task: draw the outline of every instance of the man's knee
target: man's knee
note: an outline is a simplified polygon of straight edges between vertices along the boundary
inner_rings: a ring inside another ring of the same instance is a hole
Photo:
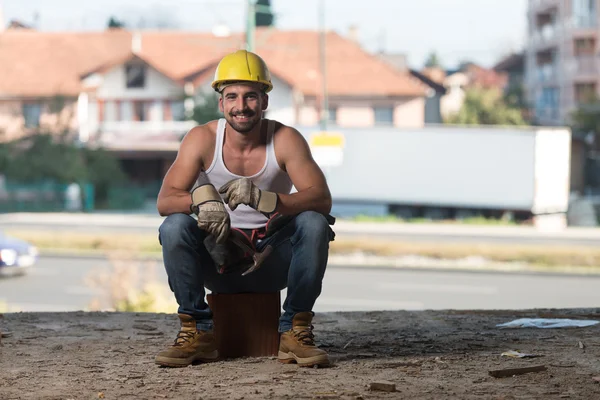
[[[327,220],[324,215],[314,211],[306,211],[297,215],[295,223],[296,223],[296,229],[302,231],[306,235],[314,237],[315,239],[329,242],[331,239],[331,229]]]
[[[170,244],[175,244],[188,234],[191,233],[196,226],[196,221],[189,215],[181,213],[178,213],[167,216],[160,226],[159,229],[159,240],[162,246],[167,246]]]

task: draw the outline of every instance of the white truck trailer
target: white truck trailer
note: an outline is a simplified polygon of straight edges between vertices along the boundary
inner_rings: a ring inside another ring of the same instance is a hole
[[[423,217],[430,218],[458,218],[469,215],[499,216],[511,211],[518,219],[536,219],[564,225],[569,202],[570,181],[571,131],[567,128],[531,127],[473,127],[438,126],[419,129],[382,128],[332,128],[325,132],[299,127],[308,140],[315,158],[326,174],[336,204],[385,204],[389,211],[405,218]]]

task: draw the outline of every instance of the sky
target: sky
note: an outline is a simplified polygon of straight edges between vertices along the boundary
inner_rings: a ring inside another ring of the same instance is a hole
[[[362,46],[370,52],[382,51],[406,54],[410,67],[421,68],[429,53],[435,50],[444,68],[453,69],[462,61],[469,60],[491,67],[502,57],[513,51],[521,51],[525,38],[527,0],[293,0],[271,0],[276,17],[276,27],[282,29],[318,29],[320,5],[323,1],[325,27],[347,36],[351,26],[356,26],[358,38]],[[41,31],[103,30],[111,15],[127,23],[129,27],[152,26],[166,26],[195,31],[211,31],[217,24],[225,24],[234,32],[245,31],[247,0],[108,0],[96,1],[74,0],[0,0],[5,24],[14,19],[34,25]]]

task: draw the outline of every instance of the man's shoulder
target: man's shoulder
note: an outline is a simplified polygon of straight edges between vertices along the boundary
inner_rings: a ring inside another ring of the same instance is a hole
[[[217,126],[218,121],[211,121],[204,124],[193,127],[186,133],[180,145],[180,152],[183,151],[188,154],[196,154],[196,156],[203,159],[211,155],[215,145]]]
[[[195,137],[199,137],[216,136],[217,129],[218,125],[218,120],[214,120],[208,122],[204,124],[198,125],[192,128],[188,131],[187,135]]]
[[[188,131],[185,136],[183,142],[185,143],[192,142],[196,146],[204,144],[207,145],[215,141],[216,136],[218,121],[211,121],[204,124],[195,126]]]
[[[294,136],[301,135],[299,131],[295,128],[291,126],[285,124],[279,121],[275,120],[270,120],[274,125],[274,135],[277,135],[278,139],[279,137]]]

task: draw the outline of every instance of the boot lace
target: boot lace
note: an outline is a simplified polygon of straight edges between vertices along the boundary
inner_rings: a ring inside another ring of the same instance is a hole
[[[191,330],[180,330],[178,333],[176,338],[174,342],[174,346],[177,347],[181,347],[187,343],[193,342],[192,341],[195,335],[195,331]]]
[[[300,327],[296,329],[293,330],[294,337],[301,343],[308,346],[313,346],[315,345],[314,340],[314,335],[312,331],[314,327],[311,325],[307,327]]]

